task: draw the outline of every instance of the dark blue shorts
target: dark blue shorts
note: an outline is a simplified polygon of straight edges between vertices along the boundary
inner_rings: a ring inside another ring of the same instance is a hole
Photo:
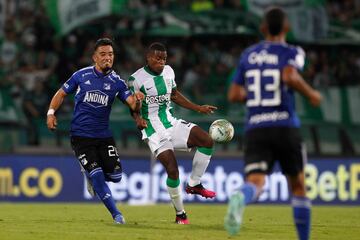
[[[89,173],[96,168],[101,167],[104,173],[108,173],[110,174],[114,172],[121,172],[122,168],[115,142],[112,137],[108,138],[95,138],[77,137],[73,136],[71,139],[71,144],[73,151],[74,149],[75,154],[83,168]]]
[[[245,165],[244,169],[245,175],[252,173],[258,172],[267,174],[271,172],[276,161],[278,161],[280,165],[283,174],[291,176],[295,176],[304,169],[304,163],[306,160],[306,153],[304,144],[302,143],[302,139],[298,128],[280,127],[270,127],[268,128],[258,128],[250,130],[245,134]]]

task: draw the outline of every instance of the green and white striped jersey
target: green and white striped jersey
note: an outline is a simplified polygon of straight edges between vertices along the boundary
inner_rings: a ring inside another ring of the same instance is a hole
[[[172,122],[177,119],[171,113],[172,106],[171,105],[171,95],[172,89],[176,88],[175,77],[174,70],[168,65],[165,66],[161,74],[157,74],[152,71],[146,66],[137,70],[136,72],[131,75],[128,81],[128,85],[133,92],[140,91],[146,96],[142,102],[141,115],[147,122],[148,127],[142,131],[143,139],[151,136],[155,132],[161,132],[173,126]]]

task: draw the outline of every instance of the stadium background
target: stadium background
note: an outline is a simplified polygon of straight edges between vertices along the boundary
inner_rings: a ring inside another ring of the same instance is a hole
[[[217,105],[219,109],[215,114],[209,117],[175,107],[175,115],[198,124],[207,130],[213,120],[224,117],[235,125],[235,137],[230,143],[216,146],[216,151],[204,181],[208,185],[221,193],[213,202],[225,202],[231,191],[242,183],[243,130],[244,106],[226,103],[226,92],[237,60],[243,49],[262,38],[257,28],[264,8],[275,2],[283,5],[289,14],[293,27],[288,37],[289,42],[301,45],[307,53],[304,78],[323,93],[324,100],[320,108],[312,108],[303,97],[297,95],[297,109],[303,124],[301,130],[308,149],[310,165],[307,169],[309,194],[316,204],[330,204],[359,205],[360,199],[360,2],[355,0],[339,1],[305,0],[274,1],[268,0],[202,0],[186,1],[158,0],[0,0],[0,201],[96,201],[88,196],[78,167],[69,145],[68,132],[73,103],[70,96],[57,113],[60,125],[55,133],[47,131],[45,120],[47,108],[51,97],[75,70],[91,64],[92,45],[100,37],[111,37],[117,45],[115,69],[123,79],[127,79],[129,75],[144,64],[144,51],[147,44],[156,40],[168,45],[168,62],[175,70],[178,87],[184,94],[197,103]],[[112,107],[111,124],[124,167],[124,178],[121,184],[112,188],[117,201],[131,204],[169,201],[164,184],[164,171],[158,162],[154,165],[147,147],[142,142],[125,106],[118,102]],[[263,202],[278,203],[288,202],[287,189],[284,177],[276,171],[268,180],[267,191],[262,198]],[[179,156],[183,181],[189,173],[192,155],[183,153]],[[203,201],[195,197],[185,197],[185,201]]]

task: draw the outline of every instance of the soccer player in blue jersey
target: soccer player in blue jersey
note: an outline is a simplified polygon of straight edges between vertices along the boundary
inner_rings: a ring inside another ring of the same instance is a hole
[[[122,168],[121,164],[112,134],[109,128],[109,116],[111,111],[111,107],[116,97],[127,104],[134,113],[139,111],[144,94],[137,92],[132,95],[126,84],[112,69],[114,58],[113,44],[111,40],[107,38],[102,38],[97,41],[94,48],[93,59],[95,65],[84,68],[77,71],[68,79],[52,98],[47,115],[47,125],[50,130],[56,129],[57,121],[55,113],[62,103],[64,98],[70,93],[75,92],[75,106],[71,126],[71,145],[83,169],[95,192],[104,204],[111,214],[115,223],[121,224],[125,223],[124,217],[117,208],[114,201],[110,190],[105,181],[120,182],[122,175]],[[140,129],[146,126],[146,122],[143,122],[141,118],[136,118],[137,125]]]
[[[311,203],[306,196],[304,180],[304,166],[306,158],[299,131],[300,121],[295,111],[294,96],[294,90],[308,98],[312,106],[318,106],[321,101],[321,94],[306,83],[298,72],[302,70],[304,63],[304,51],[299,47],[288,45],[285,41],[286,34],[289,28],[289,24],[285,13],[279,8],[271,8],[265,14],[261,27],[265,40],[246,49],[242,54],[231,86],[228,93],[229,102],[245,102],[247,109],[245,141],[245,163],[244,170],[246,178],[244,183],[239,190],[233,193],[230,199],[224,225],[229,234],[234,235],[240,230],[243,212],[246,205],[255,201],[260,194],[265,182],[265,176],[270,173],[275,162],[279,162],[282,172],[286,175],[292,196],[291,202],[293,210],[293,215],[299,239],[308,240],[310,235]]]

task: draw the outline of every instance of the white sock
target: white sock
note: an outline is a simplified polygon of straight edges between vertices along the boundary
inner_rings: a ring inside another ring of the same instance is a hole
[[[188,184],[192,187],[197,185],[200,184],[200,180],[207,168],[210,161],[211,155],[205,154],[199,151],[199,149],[197,149],[194,156],[192,166],[192,170]]]
[[[178,186],[174,188],[167,186],[167,187],[171,200],[176,211],[176,214],[179,214],[183,212],[184,210],[183,202],[181,192],[181,185]]]

